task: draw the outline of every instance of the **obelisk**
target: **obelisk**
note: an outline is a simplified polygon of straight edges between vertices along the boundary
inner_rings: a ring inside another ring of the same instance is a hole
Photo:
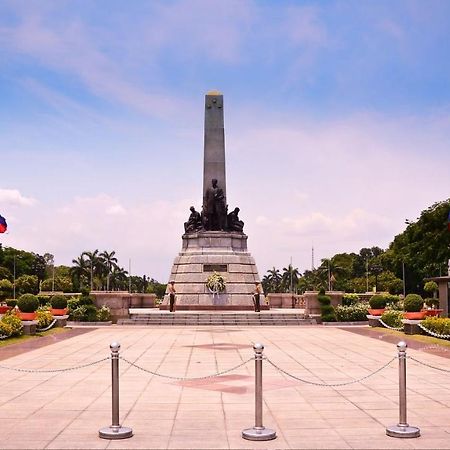
[[[226,182],[225,159],[224,119],[223,104],[223,95],[218,91],[209,91],[205,97],[205,111],[204,134],[204,160],[203,183],[203,198],[205,197],[206,191],[211,185],[212,179],[216,179],[224,194],[226,205]]]
[[[185,224],[185,232],[182,236],[182,249],[174,261],[169,279],[174,281],[177,298],[177,310],[187,309],[248,310],[253,309],[252,295],[255,289],[255,283],[260,280],[254,259],[247,249],[247,236],[243,231],[244,222],[238,218],[239,208],[231,206],[227,212],[224,125],[223,96],[219,91],[209,91],[205,97],[203,196],[203,206],[202,215],[192,207],[190,216]],[[205,283],[214,272],[222,275],[225,280],[225,290],[220,292],[212,292]],[[166,297],[160,309],[168,309],[168,295]]]

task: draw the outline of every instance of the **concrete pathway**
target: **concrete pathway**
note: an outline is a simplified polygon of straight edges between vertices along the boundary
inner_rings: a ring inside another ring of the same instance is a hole
[[[0,448],[112,448],[226,448],[358,448],[450,448],[450,374],[421,365],[410,360],[408,364],[408,422],[421,428],[422,437],[414,439],[396,439],[385,436],[385,427],[398,422],[398,376],[397,361],[364,382],[338,387],[311,386],[291,379],[264,362],[264,425],[277,431],[278,439],[259,443],[242,440],[241,430],[254,425],[254,361],[236,370],[218,377],[194,381],[168,379],[150,375],[121,361],[121,423],[134,429],[133,438],[120,441],[107,441],[97,437],[98,429],[111,424],[110,361],[75,370],[59,373],[23,373],[0,369]],[[112,326],[99,329],[0,361],[1,366],[31,369],[48,369],[67,368],[96,361],[109,355],[109,343],[116,340],[122,344],[122,356],[147,369],[174,376],[191,377],[206,375],[230,368],[252,357],[252,342],[264,342],[266,356],[292,374],[316,382],[345,382],[371,374],[397,354],[395,345],[333,327],[257,327],[249,328],[173,327],[161,328]],[[408,353],[423,362],[450,371],[450,360],[424,351],[412,350]]]

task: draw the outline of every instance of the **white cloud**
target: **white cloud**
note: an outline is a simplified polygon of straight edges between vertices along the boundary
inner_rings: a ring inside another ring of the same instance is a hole
[[[33,206],[36,202],[35,198],[25,196],[21,194],[19,190],[13,189],[0,189],[0,205],[13,206]]]
[[[106,210],[106,214],[111,215],[124,215],[126,214],[126,210],[125,209],[122,205],[118,204],[114,204],[116,205],[109,206]]]

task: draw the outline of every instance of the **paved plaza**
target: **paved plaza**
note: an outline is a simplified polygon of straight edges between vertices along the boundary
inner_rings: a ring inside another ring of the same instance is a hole
[[[111,399],[110,360],[61,373],[27,373],[0,369],[0,448],[181,448],[414,448],[450,448],[450,373],[436,370],[413,361],[408,360],[408,422],[421,428],[422,437],[414,439],[396,439],[385,436],[385,427],[398,423],[398,367],[396,359],[387,367],[364,381],[339,387],[314,386],[299,382],[279,372],[265,360],[264,365],[264,425],[277,431],[277,440],[265,442],[244,441],[240,431],[254,425],[254,361],[220,376],[198,380],[178,380],[155,376],[120,361],[120,414],[122,425],[134,428],[134,437],[112,442],[98,438],[98,429],[111,424]],[[112,326],[97,329],[1,360],[1,366],[39,370],[69,368],[94,362],[109,356],[109,343],[120,341],[122,357],[146,369],[175,377],[197,377],[227,370],[253,357],[252,342],[262,342],[265,346],[265,354],[274,363],[295,376],[319,383],[346,382],[372,374],[398,354],[394,344],[340,328],[317,326],[282,327],[163,327],[159,328]],[[450,371],[450,359],[434,354],[431,348],[420,350],[409,349],[408,353],[424,363]]]

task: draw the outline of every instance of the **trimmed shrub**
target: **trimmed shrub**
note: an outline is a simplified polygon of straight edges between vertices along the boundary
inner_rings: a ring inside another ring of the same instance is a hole
[[[55,295],[51,297],[51,304],[52,308],[57,309],[62,309],[66,308],[68,303],[67,300],[64,295]]]
[[[425,283],[424,288],[423,288],[426,293],[433,294],[438,291],[438,286],[436,282],[434,281],[429,281]]]
[[[94,305],[94,297],[91,295],[81,295],[78,300],[78,304],[81,305]]]
[[[378,294],[376,294],[372,296],[369,301],[369,305],[371,309],[382,309],[386,307],[386,300],[385,296]]]
[[[349,306],[339,305],[335,308],[335,312],[337,321],[343,322],[350,321],[348,322],[357,321],[366,321],[368,320],[366,316],[368,313],[368,304],[365,302],[359,302]]]
[[[436,298],[429,297],[424,300],[427,307],[434,308],[432,307],[438,308],[439,306],[439,300],[440,299]]]
[[[53,320],[53,318],[52,314],[48,308],[44,307],[40,307],[37,311],[37,319],[39,328],[45,328],[51,324]]]
[[[318,301],[322,306],[325,305],[330,305],[331,303],[331,298],[329,296],[323,295],[318,295]]]
[[[50,302],[50,297],[49,295],[39,294],[37,296],[40,306],[45,306],[49,304]]]
[[[13,312],[8,312],[2,317],[1,322],[7,324],[11,327],[12,331],[11,336],[18,336],[22,334],[23,330],[23,325],[21,319]]]
[[[324,322],[337,322],[336,317],[334,313],[330,314],[326,314],[321,317],[323,323]]]
[[[13,299],[7,299],[6,302],[7,306],[11,306],[9,307],[14,308],[17,304],[17,300]]]
[[[331,306],[331,299],[329,296],[320,294],[318,296],[318,300],[321,306],[320,305],[321,311],[321,318],[323,322],[325,322],[336,321],[336,317],[333,306]]]
[[[24,294],[18,299],[17,306],[19,307],[20,311],[26,313],[30,313],[34,312],[38,309],[39,305],[38,297],[32,294]]]
[[[387,325],[394,328],[401,328],[403,325],[402,321],[403,317],[403,313],[401,311],[395,310],[388,310],[383,313],[381,317],[381,320]]]
[[[416,294],[409,294],[405,297],[404,302],[404,310],[407,312],[420,312],[423,306],[423,299],[420,295]]]
[[[105,322],[111,320],[111,313],[110,308],[105,305],[102,305],[102,307],[98,309],[97,314],[97,320],[103,322]]]
[[[450,318],[426,317],[421,323],[424,327],[433,332],[438,334],[445,335],[450,335]]]
[[[351,306],[357,304],[360,300],[358,294],[354,293],[345,293],[343,297],[342,304],[344,306]]]

